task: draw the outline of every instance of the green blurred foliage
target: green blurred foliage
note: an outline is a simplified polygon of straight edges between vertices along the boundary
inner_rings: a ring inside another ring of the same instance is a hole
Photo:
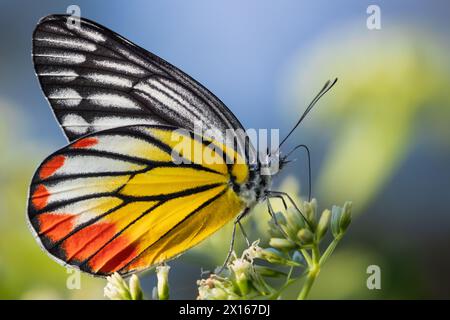
[[[41,250],[28,229],[26,219],[26,207],[28,187],[31,178],[43,152],[30,145],[19,136],[14,136],[12,130],[15,126],[22,127],[26,125],[18,119],[24,119],[13,112],[15,108],[5,101],[0,101],[2,116],[0,120],[0,149],[5,151],[0,159],[0,215],[0,299],[61,299],[102,298],[104,280],[94,278],[82,275],[80,290],[67,290],[66,282],[69,275],[64,267],[60,265],[50,258]]]
[[[320,86],[325,80],[336,76],[340,79],[337,84],[314,111],[314,117],[305,124],[319,130],[321,135],[328,134],[332,140],[320,171],[317,190],[320,198],[325,197],[329,203],[340,203],[350,198],[361,212],[367,207],[400,165],[410,150],[423,124],[432,124],[426,133],[450,147],[448,119],[450,115],[450,97],[447,91],[450,84],[449,46],[445,38],[424,29],[406,25],[388,26],[374,32],[355,24],[348,27],[334,30],[329,35],[323,35],[305,54],[298,57],[289,77],[286,95],[292,97],[291,103],[303,109],[306,101]]]

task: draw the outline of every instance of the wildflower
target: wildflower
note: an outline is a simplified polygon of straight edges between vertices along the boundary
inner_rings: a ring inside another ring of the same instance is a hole
[[[199,293],[197,299],[200,300],[236,300],[240,298],[236,291],[236,289],[231,280],[224,278],[218,276],[213,274],[208,278],[197,281],[198,289]]]
[[[316,199],[313,199],[309,202],[306,201],[302,204],[304,209],[303,209],[305,217],[308,221],[309,226],[315,226],[316,222],[317,203]]]
[[[343,233],[347,230],[348,227],[351,222],[351,217],[352,203],[350,202],[346,202],[344,205],[342,215],[340,219],[340,225],[339,223],[340,228],[340,232]]]
[[[130,277],[129,284],[129,286],[132,300],[143,300],[143,295],[138,277],[134,274]]]
[[[343,208],[337,206],[333,206],[332,209],[331,226],[332,232],[335,238],[340,237],[347,229],[351,221],[351,215],[352,203],[350,202],[346,202]]]
[[[161,300],[168,300],[169,298],[169,291],[168,276],[170,268],[168,265],[161,265],[157,267],[156,266],[157,280],[158,280],[157,287],[157,291],[158,299]]]
[[[331,211],[327,209],[325,210],[324,210],[319,220],[316,230],[316,241],[320,242],[323,238],[328,230],[331,218]]]
[[[242,295],[247,295],[250,290],[250,284],[252,268],[252,263],[247,259],[236,259],[230,263],[229,268],[234,274],[237,286],[238,286]]]
[[[126,282],[118,273],[115,273],[107,277],[107,284],[104,289],[104,295],[108,298],[112,300],[143,300],[143,295],[140,286],[139,281],[136,275],[131,276],[129,283],[129,286]]]

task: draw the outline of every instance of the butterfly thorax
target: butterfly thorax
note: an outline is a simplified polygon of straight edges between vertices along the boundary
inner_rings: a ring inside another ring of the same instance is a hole
[[[245,183],[241,184],[236,183],[232,181],[233,189],[239,196],[244,202],[247,208],[252,208],[259,202],[265,199],[267,191],[269,190],[271,183],[271,175],[261,175],[261,166],[258,162],[258,164],[252,165],[249,166],[249,175],[248,179]]]

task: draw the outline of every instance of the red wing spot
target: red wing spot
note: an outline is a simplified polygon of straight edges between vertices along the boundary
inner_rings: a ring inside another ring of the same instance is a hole
[[[32,196],[32,203],[37,210],[41,210],[42,209],[47,205],[48,199],[50,195],[47,189],[44,185],[40,184],[41,185],[38,185],[34,192]]]
[[[61,214],[47,213],[43,213],[38,216],[39,226],[39,234],[47,236],[51,241],[55,242],[61,239],[72,231],[73,229],[75,215],[71,214]]]
[[[64,164],[66,157],[62,155],[57,155],[52,158],[43,165],[42,166],[39,172],[39,175],[41,179],[45,179],[52,175]]]
[[[138,254],[136,245],[130,242],[125,236],[120,236],[115,239],[91,259],[89,265],[93,271],[98,272],[105,274],[110,274],[114,272],[119,270],[132,260]]]
[[[115,223],[104,223],[97,223],[88,226],[80,230],[64,241],[62,247],[66,254],[67,260],[70,260],[74,258],[80,261],[87,259],[111,239],[116,233]]]
[[[71,147],[76,149],[87,148],[95,145],[98,143],[98,139],[94,137],[87,137],[89,138],[84,138],[74,143]]]

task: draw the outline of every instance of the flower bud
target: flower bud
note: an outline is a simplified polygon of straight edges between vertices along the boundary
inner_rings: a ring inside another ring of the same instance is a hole
[[[115,273],[110,276],[107,277],[107,284],[104,289],[104,295],[110,299],[113,300],[129,300],[131,299],[131,295],[128,287],[126,283],[123,279],[118,273]]]
[[[346,202],[344,205],[340,219],[339,224],[340,232],[343,233],[347,230],[348,227],[351,222],[352,217],[351,215],[352,207],[352,203],[350,202]]]
[[[328,229],[330,223],[331,217],[331,212],[327,209],[325,210],[324,210],[321,216],[317,225],[316,232],[316,240],[320,242],[325,235]]]
[[[229,268],[234,272],[236,283],[240,290],[241,294],[245,296],[249,293],[250,289],[250,274],[252,266],[250,262],[248,260],[244,259],[236,259],[230,264]]]
[[[168,265],[161,265],[157,267],[156,266],[157,280],[157,287],[158,299],[161,300],[168,300],[169,298],[169,291],[168,276],[170,268]]]
[[[331,226],[332,231],[335,238],[342,235],[347,229],[351,221],[352,216],[351,218],[352,203],[350,202],[346,202],[343,208],[335,206],[334,205],[332,209]]]
[[[258,248],[258,250],[255,255],[256,258],[259,258],[267,261],[271,263],[284,265],[291,266],[298,266],[301,265],[293,261],[286,259],[281,252],[276,249],[272,248],[262,249],[263,248]]]
[[[290,239],[296,239],[296,235],[298,231],[298,229],[294,228],[295,227],[289,224],[281,227],[284,232],[284,237]]]
[[[299,231],[297,234],[298,239],[300,240],[302,244],[306,245],[311,244],[314,240],[314,236],[312,232],[308,229],[304,228],[300,230]]]
[[[276,212],[274,215],[274,220],[276,220],[278,224],[282,225],[286,225],[287,223],[286,218],[283,213],[279,212]]]
[[[335,238],[339,236],[340,234],[340,220],[342,213],[342,208],[341,208],[337,206],[333,206],[332,209],[331,224],[331,228],[333,235]]]
[[[136,275],[132,275],[129,281],[129,287],[132,301],[133,300],[143,300],[143,294],[141,289],[139,280],[137,276]]]
[[[281,223],[279,222],[281,221],[277,220],[278,224],[278,226],[274,220],[273,223],[273,230],[271,230],[271,234],[273,237],[280,238],[287,238],[285,237],[294,238],[295,240],[295,236],[298,229],[296,227],[289,223],[287,223],[286,218],[282,215],[283,219],[281,220],[285,222],[286,223]]]
[[[313,227],[314,227],[316,223],[316,219],[317,203],[316,199],[313,199],[309,202],[304,202],[303,205],[304,209],[305,207],[305,210],[304,214],[312,228]]]
[[[291,207],[289,208],[288,208],[285,214],[286,220],[289,225],[291,225],[294,230],[296,230],[296,231],[305,226],[304,218],[301,215],[295,208]]]
[[[292,241],[287,239],[279,238],[271,238],[269,242],[269,244],[270,246],[280,250],[282,251],[286,251],[294,249],[296,246],[296,244]]]
[[[290,224],[287,220],[285,215],[281,212],[277,212],[272,219],[270,225],[271,230],[271,234],[274,238],[275,237],[285,238],[286,236],[290,237],[295,236],[296,231],[295,227]]]

